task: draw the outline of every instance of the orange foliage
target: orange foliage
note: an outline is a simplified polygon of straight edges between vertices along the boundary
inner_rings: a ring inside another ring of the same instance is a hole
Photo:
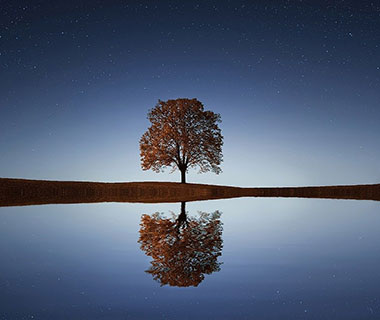
[[[147,255],[152,257],[151,266],[146,272],[152,274],[153,278],[162,285],[179,286],[177,287],[197,286],[204,279],[204,275],[220,270],[220,263],[216,260],[221,254],[223,243],[221,236],[222,234],[222,224],[220,218],[221,212],[217,211],[213,213],[200,213],[199,218],[187,217],[183,211],[176,220],[163,217],[161,213],[156,213],[151,216],[146,214],[142,215],[139,241],[141,248]]]
[[[217,174],[221,172],[222,153],[223,137],[220,129],[217,124],[221,122],[220,115],[210,111],[205,111],[202,103],[196,99],[178,99],[174,100],[163,101],[159,100],[155,108],[151,109],[148,114],[148,120],[152,123],[140,140],[141,167],[145,170],[151,169],[158,172],[166,167],[170,167],[174,170],[179,169],[182,174],[182,182],[185,182],[185,174],[189,167],[199,167],[199,171],[204,172],[211,171]]]

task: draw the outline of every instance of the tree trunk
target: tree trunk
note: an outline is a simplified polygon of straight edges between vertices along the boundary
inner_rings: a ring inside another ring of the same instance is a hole
[[[180,170],[181,172],[181,183],[186,183],[186,168]]]

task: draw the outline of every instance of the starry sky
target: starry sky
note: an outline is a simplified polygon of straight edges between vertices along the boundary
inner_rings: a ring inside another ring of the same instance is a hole
[[[380,1],[372,1],[134,1],[98,0],[34,1],[1,1],[0,24],[0,177],[11,177],[57,180],[116,181],[180,181],[179,171],[169,174],[170,169],[161,174],[140,170],[139,139],[149,125],[146,115],[159,99],[196,98],[203,102],[205,108],[221,114],[224,139],[222,174],[189,172],[187,180],[191,182],[247,186],[272,186],[380,183]]]

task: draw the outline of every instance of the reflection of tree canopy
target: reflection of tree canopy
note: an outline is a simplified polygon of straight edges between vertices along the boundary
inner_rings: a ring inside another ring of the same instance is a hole
[[[142,215],[139,241],[141,248],[147,255],[152,257],[151,266],[146,272],[152,274],[153,278],[163,285],[177,286],[181,287],[192,286],[196,286],[204,279],[204,275],[220,270],[220,264],[216,259],[221,255],[222,245],[222,224],[220,220],[221,213],[218,211],[211,213],[200,212],[198,217],[187,217],[184,208],[183,203],[181,213],[176,220],[167,218],[160,213],[155,213],[151,216],[146,214]]]

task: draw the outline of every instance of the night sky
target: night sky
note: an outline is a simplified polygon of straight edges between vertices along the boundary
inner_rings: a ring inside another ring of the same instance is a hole
[[[224,139],[222,172],[219,176],[211,173],[197,175],[197,170],[190,170],[187,181],[192,182],[248,186],[320,185],[339,184],[380,183],[380,1],[94,1],[15,1],[1,1],[0,24],[0,177],[11,177],[58,180],[119,181],[180,181],[180,172],[158,174],[140,169],[139,139],[149,125],[146,115],[159,99],[196,98],[204,103],[205,108],[221,114]]]

